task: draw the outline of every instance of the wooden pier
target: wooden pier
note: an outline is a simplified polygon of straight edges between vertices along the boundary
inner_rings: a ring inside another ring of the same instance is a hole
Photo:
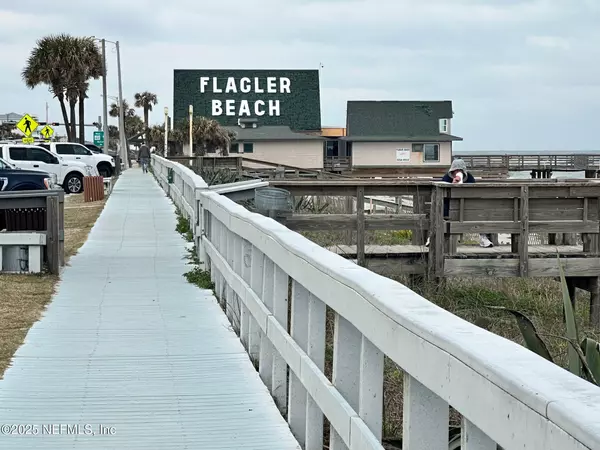
[[[171,156],[167,159],[186,165],[189,165],[197,174],[204,170],[227,170],[235,172],[241,177],[248,178],[275,179],[351,179],[350,176],[342,175],[322,169],[312,169],[295,166],[279,164],[274,162],[234,155],[227,156],[196,156],[192,157],[184,156]]]
[[[353,247],[336,246],[333,250],[376,271],[396,267],[396,274],[423,274],[431,278],[492,276],[497,277],[559,277],[561,263],[571,291],[577,287],[591,292],[590,316],[593,323],[600,325],[599,279],[600,275],[600,182],[581,180],[572,181],[552,180],[515,180],[456,185],[438,182],[391,180],[323,180],[307,181],[273,180],[270,185],[288,190],[293,195],[356,197],[356,205],[364,205],[366,195],[401,197],[413,196],[413,214],[365,214],[365,209],[360,207],[355,212],[344,214],[296,214],[278,219],[293,230],[357,230],[357,242]],[[412,246],[374,247],[365,246],[365,229],[412,230]],[[510,245],[497,245],[492,248],[460,245],[461,236],[472,235],[477,237],[480,233],[509,236]],[[431,238],[429,248],[424,246],[427,235]],[[530,244],[532,235],[540,245]]]
[[[456,152],[452,157],[463,159],[471,171],[476,174],[517,172],[522,171],[531,172],[532,179],[543,178],[550,178],[554,172],[585,172],[585,178],[597,178],[600,171],[600,152],[565,151],[561,152],[485,152],[478,153],[472,152]]]

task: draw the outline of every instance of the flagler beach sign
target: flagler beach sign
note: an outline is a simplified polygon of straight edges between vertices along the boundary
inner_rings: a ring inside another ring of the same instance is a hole
[[[258,126],[288,126],[294,130],[321,130],[319,70],[206,70],[174,70],[174,121],[185,120],[189,113],[189,106],[193,105],[194,116],[210,117],[225,126],[238,126],[239,119],[248,118],[257,119]]]
[[[225,80],[221,80],[217,77],[200,77],[200,91],[203,95],[207,92],[215,94],[237,94],[239,93],[246,94],[250,93],[259,94],[267,93],[272,94],[291,94],[291,80],[287,77],[271,77],[266,78],[254,77],[255,78],[244,77],[237,79],[234,77],[229,77]],[[211,99],[211,107],[212,116],[218,116],[222,115],[243,117],[262,116],[266,114],[270,116],[279,116],[281,113],[281,99],[274,99],[249,101],[245,99],[238,100],[234,99]]]

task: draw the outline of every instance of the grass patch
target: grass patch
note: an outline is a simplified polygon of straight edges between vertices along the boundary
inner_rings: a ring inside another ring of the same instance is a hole
[[[244,180],[244,177],[236,171],[226,168],[217,168],[203,167],[199,169],[195,165],[193,169],[209,186],[232,183]]]
[[[215,285],[211,280],[211,276],[209,272],[202,270],[198,265],[188,272],[184,274],[184,276],[188,282],[197,286],[203,289],[214,290]]]
[[[0,278],[0,377],[4,374],[16,350],[21,346],[28,331],[33,324],[38,321],[46,305],[50,302],[59,276],[47,274],[34,275],[2,274]],[[65,252],[65,262],[68,262],[68,258],[76,254],[87,238],[90,231],[104,207],[105,201],[90,203],[84,203],[83,194],[65,196],[64,216],[65,236],[64,248]]]
[[[518,343],[524,346],[523,338],[513,317],[504,312],[490,309],[486,306],[501,306],[516,310],[528,316],[542,335],[566,336],[566,328],[563,318],[563,310],[562,295],[560,283],[549,278],[531,279],[512,278],[506,279],[484,278],[468,278],[466,279],[447,279],[445,288],[440,290],[433,286],[424,286],[422,294],[432,302],[458,316],[492,332]],[[577,289],[576,300],[576,322],[582,336],[587,336],[596,340],[600,339],[600,330],[595,329],[589,325],[589,293]],[[567,368],[567,342],[562,339],[544,336],[545,341],[557,364]]]
[[[556,363],[566,368],[568,363],[567,356],[567,344],[565,340],[546,335],[566,336],[566,327],[563,320],[562,296],[560,283],[549,278],[530,279],[510,278],[505,279],[489,278],[465,278],[463,279],[447,279],[443,286],[425,283],[412,288],[430,301],[456,315],[489,331],[522,345],[524,342],[515,318],[505,312],[489,309],[488,306],[501,306],[520,311],[530,318],[543,338]],[[390,439],[396,439],[402,436],[402,394],[403,390],[402,371],[396,364],[386,358],[384,377],[384,436]],[[581,335],[598,340],[600,336],[600,331],[589,326],[589,293],[578,290],[577,294],[576,315],[577,325]],[[451,427],[460,427],[460,414],[451,408],[450,421]],[[397,277],[397,281],[408,285],[409,281],[406,277]]]
[[[188,253],[187,258],[194,267],[189,271],[183,274],[183,275],[189,283],[193,284],[203,289],[208,289],[214,291],[214,284],[211,280],[210,272],[203,270],[199,267],[199,262],[195,246],[193,249],[188,249]],[[193,233],[190,227],[189,220],[182,215],[180,210],[176,209],[177,219],[176,231],[182,235],[188,242],[193,242]]]
[[[317,244],[325,248],[343,244],[355,245],[357,238],[356,231],[301,231],[300,234]],[[400,230],[396,231],[382,230],[365,230],[365,245],[404,245],[411,244],[412,234],[411,230]]]
[[[177,220],[176,231],[182,235],[188,242],[193,242],[193,233],[190,227],[189,220],[182,215],[178,208],[176,212],[177,216]]]

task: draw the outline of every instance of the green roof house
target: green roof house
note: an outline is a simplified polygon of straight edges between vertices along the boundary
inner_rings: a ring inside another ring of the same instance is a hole
[[[452,143],[463,139],[451,134],[453,113],[451,101],[348,101],[347,108],[346,136],[340,138],[345,144],[345,156],[350,157],[353,172],[361,169],[376,170],[380,172],[393,171],[397,173],[420,174],[427,175],[436,174],[450,166],[452,159]]]
[[[289,126],[281,125],[262,125],[260,120],[255,118],[238,119],[238,126],[225,126],[224,128],[235,133],[235,137],[232,141],[229,151],[231,156],[238,155],[248,158],[288,166],[319,170],[323,168],[323,147],[325,139],[318,134],[304,131],[294,131]],[[267,168],[273,166],[257,163],[246,164],[254,168]]]

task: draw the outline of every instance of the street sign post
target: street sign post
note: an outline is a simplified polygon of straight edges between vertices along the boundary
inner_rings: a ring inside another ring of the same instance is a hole
[[[28,114],[25,114],[16,125],[17,129],[18,129],[24,134],[26,138],[30,138],[34,131],[38,128],[39,124],[37,123],[35,119]]]
[[[45,125],[42,129],[41,132],[42,136],[43,136],[45,141],[50,141],[50,140],[54,133],[54,129],[49,125]]]
[[[94,131],[93,134],[93,144],[99,147],[103,147],[104,145],[104,131]]]

